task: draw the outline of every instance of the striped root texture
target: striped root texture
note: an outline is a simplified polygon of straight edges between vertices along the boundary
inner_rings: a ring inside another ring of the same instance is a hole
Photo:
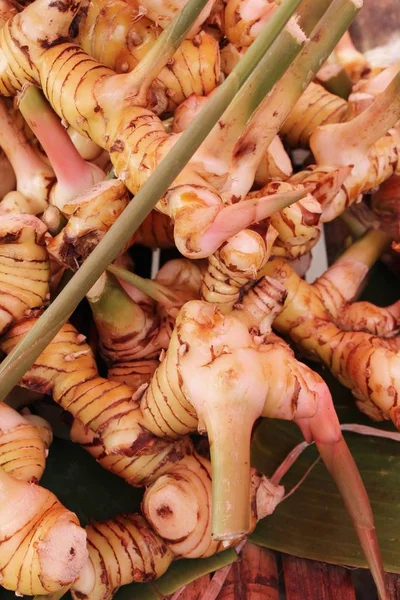
[[[164,541],[159,538],[142,516],[138,514],[125,514],[101,523],[95,522],[86,527],[89,557],[79,578],[74,584],[71,590],[74,600],[110,600],[120,586],[133,582],[146,582],[159,577],[167,570],[173,559],[173,555]]]
[[[27,215],[9,215],[1,217],[0,232],[0,334],[2,334],[16,322],[23,318],[32,314],[35,309],[40,309],[49,301],[49,261],[44,243],[45,225],[35,217]]]
[[[55,13],[52,26],[55,30],[59,21],[66,22],[78,7],[70,0],[65,13],[59,9],[60,5],[49,0],[37,0],[9,21],[0,33],[0,50],[3,54],[4,69],[0,76],[0,93],[13,94],[28,77],[23,74],[27,68],[31,75],[31,79],[42,87],[44,94],[62,120],[109,152],[117,176],[134,195],[148,179],[178,137],[167,134],[161,121],[149,108],[156,110],[158,99],[141,87],[136,96],[132,96],[132,76],[136,77],[134,72],[119,75],[91,58],[78,46],[68,42],[61,43],[44,48],[31,24],[42,19],[43,10],[47,10],[47,3]],[[252,223],[269,216],[271,209],[270,198],[256,199],[239,206],[225,206],[218,191],[197,170],[199,166],[194,160],[185,167],[157,205],[158,209],[169,216],[174,223],[174,236],[176,244],[181,253],[190,258],[203,258],[209,256],[225,241]],[[8,76],[10,64],[15,65],[17,76],[8,91],[2,85]],[[30,69],[28,58],[40,67]],[[25,55],[15,42],[13,36],[25,49]],[[20,30],[24,24],[23,41],[19,40]],[[29,38],[28,31],[35,35],[34,39]],[[46,39],[53,36],[53,29],[48,34]]]
[[[148,14],[143,12],[143,8],[120,0],[91,0],[86,8],[80,12],[74,22],[79,31],[75,39],[86,53],[118,73],[130,72],[144,57],[154,44],[163,29],[151,22]],[[192,39],[186,39],[158,75],[153,84],[164,97],[160,104],[165,110],[170,111],[192,94],[205,95],[211,92],[218,85],[220,77],[219,54],[218,42],[209,34],[201,32]],[[160,22],[160,13],[155,21]]]
[[[344,331],[336,325],[319,295],[317,288],[302,280],[283,259],[275,259],[265,265],[263,272],[281,283],[288,290],[288,296],[282,311],[275,319],[274,326],[279,331],[288,335],[304,350],[312,357],[321,360],[339,380],[345,386],[351,390],[360,409],[375,420],[392,419],[397,428],[400,428],[400,410],[398,404],[400,389],[400,336],[386,338],[363,332]]]
[[[395,174],[400,172],[400,163],[399,159],[400,147],[400,136],[398,128],[391,130],[370,148],[362,163],[352,169],[351,174],[344,180],[337,194],[332,194],[331,190],[325,191],[316,195],[322,207],[321,222],[328,222],[334,219],[355,202],[360,201],[361,195],[375,188]],[[291,182],[304,184],[329,174],[340,173],[344,168],[335,169],[321,165],[298,173],[291,178]]]
[[[290,113],[280,131],[286,143],[292,148],[307,148],[312,134],[318,126],[333,123],[339,123],[345,121],[348,117],[348,109],[347,102],[343,99],[329,92],[319,84],[311,83],[306,89]]]
[[[136,403],[132,400],[133,390],[126,385],[108,380],[98,376],[97,368],[92,352],[83,335],[79,334],[71,324],[65,324],[53,340],[22,379],[21,386],[48,394],[52,394],[55,401],[93,431],[100,439],[108,454],[116,454],[133,455],[142,443],[142,438],[148,435],[141,423],[141,415]],[[29,319],[18,324],[2,339],[1,349],[7,353],[19,342],[35,323],[35,319]]]
[[[142,300],[143,294],[128,284],[121,285],[117,279],[109,273],[104,273],[87,295],[92,311],[94,320],[99,337],[99,345],[101,354],[109,366],[145,359],[157,359],[162,349],[167,347],[169,341],[160,332],[160,320],[154,309],[154,303],[146,297]]]
[[[276,213],[273,213],[269,219],[251,227],[266,237],[271,230],[275,232],[275,239],[269,252],[272,256],[282,256],[288,259],[294,259],[309,252],[319,239],[321,230],[320,218],[321,214],[321,207],[314,193],[308,194],[302,199]],[[294,184],[287,182],[272,182],[257,192],[250,192],[246,198],[250,199],[264,196],[273,190],[277,193],[288,192],[296,189]]]
[[[43,441],[41,432],[35,425],[6,404],[0,402],[0,468],[17,479],[29,482],[36,483],[39,481],[44,471],[48,445]]]
[[[186,455],[194,452],[189,438],[185,438],[174,443],[159,439],[149,433],[142,436],[133,456],[125,456],[106,453],[100,439],[95,437],[92,431],[83,425],[79,420],[75,419],[70,431],[71,440],[81,445],[85,450],[91,454],[102,467],[120,477],[132,486],[139,487],[149,485],[164,473],[170,471],[176,463],[180,463]]]
[[[232,312],[233,315],[245,323],[254,336],[261,336],[260,341],[264,335],[271,334],[272,324],[275,318],[281,311],[287,296],[287,291],[279,282],[267,276],[264,276],[252,285],[243,296],[240,304],[237,304]],[[279,344],[280,340],[284,344],[283,340],[275,336],[275,342]]]
[[[257,274],[269,257],[272,245],[277,235],[273,227],[269,227],[265,237],[266,241],[256,232],[249,229],[244,230],[229,240],[216,252],[208,259],[207,269],[204,273],[201,288],[201,298],[216,305],[220,311],[226,313],[231,311],[234,305],[238,302],[244,286],[257,278]]]
[[[158,359],[142,359],[140,360],[126,361],[114,364],[108,371],[107,375],[109,380],[120,382],[125,384],[132,388],[133,391],[135,391],[144,384],[149,382],[159,363]]]
[[[86,531],[80,527],[77,517],[63,506],[51,492],[34,484],[20,481],[0,469],[1,492],[0,537],[0,570],[2,575],[1,584],[6,589],[15,591],[19,595],[46,595],[57,591],[66,586],[70,586],[78,577],[88,558],[86,546]]]
[[[208,460],[195,453],[185,456],[181,461],[174,464],[169,472],[159,477],[146,489],[142,503],[142,510],[145,517],[158,535],[165,540],[173,554],[179,558],[204,558],[236,544],[239,540],[231,540],[228,545],[213,539],[211,535],[211,466]],[[284,495],[284,487],[272,484],[252,468],[251,479],[251,492],[249,500],[251,508],[251,522],[250,531],[254,530],[258,520],[273,512]]]
[[[340,329],[350,331],[363,331],[378,336],[391,336],[399,332],[400,324],[400,300],[387,307],[379,307],[369,302],[352,302],[369,270],[366,264],[353,258],[344,256],[340,258],[320,277],[314,282],[313,286],[333,320]],[[371,240],[371,247],[374,241]]]
[[[266,2],[258,4],[252,4],[250,0],[229,0],[226,4],[224,18],[224,32],[229,41],[240,48],[250,46],[258,34],[262,27],[272,15],[279,3],[272,0],[267,0]]]
[[[173,224],[169,216],[154,210],[145,219],[134,235],[134,243],[148,247],[166,249],[175,247],[173,232]]]
[[[75,272],[97,245],[127,205],[129,200],[126,188],[122,182],[115,180],[99,182],[90,190],[79,195],[71,201],[64,204],[62,211],[69,219],[66,225],[59,234],[50,240],[47,245],[48,252],[60,263]]]

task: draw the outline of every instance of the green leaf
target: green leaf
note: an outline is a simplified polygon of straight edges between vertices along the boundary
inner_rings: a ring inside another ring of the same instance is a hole
[[[132,584],[121,588],[115,596],[115,600],[158,600],[168,595],[172,594],[183,586],[188,584],[200,577],[204,575],[217,570],[237,560],[237,555],[234,549],[229,549],[210,557],[203,559],[188,559],[180,560],[172,564],[168,571],[160,578],[156,581],[145,584]]]
[[[274,514],[261,521],[251,537],[252,541],[262,546],[301,557],[337,564],[363,567],[367,566],[352,525],[336,488],[323,464],[318,463],[295,493],[278,506]],[[394,441],[345,432],[345,437],[365,483],[372,504],[385,570],[400,573],[400,522],[399,518],[400,500],[398,492],[400,485],[399,461],[400,457],[400,444]],[[252,464],[266,474],[270,476],[292,448],[303,438],[294,423],[263,419],[255,431],[252,447]],[[351,393],[340,385],[326,369],[312,365],[314,369],[320,371],[329,385],[336,401],[336,408],[341,422],[356,422],[394,430],[390,423],[375,424],[356,409]],[[296,462],[282,481],[287,492],[297,483],[317,457],[317,449],[311,445]]]

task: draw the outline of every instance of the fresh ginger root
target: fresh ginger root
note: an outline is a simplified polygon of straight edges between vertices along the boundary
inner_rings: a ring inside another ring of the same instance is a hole
[[[364,331],[347,331],[341,328],[339,315],[336,325],[335,319],[326,308],[322,299],[333,294],[340,298],[341,292],[335,290],[338,281],[336,276],[331,282],[327,276],[321,278],[321,284],[311,285],[301,279],[287,263],[280,259],[275,259],[265,265],[262,272],[280,282],[289,291],[283,310],[273,323],[277,330],[290,335],[293,340],[310,355],[324,362],[341,383],[350,389],[355,397],[358,408],[376,420],[391,418],[396,426],[400,427],[399,409],[396,405],[395,398],[400,389],[400,359],[398,353],[399,343],[398,338],[380,337]],[[369,327],[376,331],[387,333],[388,316],[390,326],[398,327],[398,321],[395,314],[388,315],[391,309],[382,311],[374,311]],[[359,327],[364,329],[368,322],[361,320]],[[349,278],[342,280],[344,285],[349,286]],[[354,314],[349,313],[346,318],[351,321]],[[363,317],[365,308],[360,306]],[[340,312],[345,308],[340,306]]]
[[[347,102],[341,98],[329,92],[317,83],[311,82],[299,99],[290,113],[282,127],[280,132],[291,148],[308,147],[311,135],[318,126],[330,123],[339,123],[346,120],[348,115],[348,109]]]
[[[51,45],[51,41],[67,34],[70,22],[78,8],[76,3],[69,4],[63,11],[49,0],[37,0],[7,23],[0,32],[0,53],[5,61],[0,76],[0,92],[9,95],[16,92],[25,81],[33,81],[42,85],[44,93],[59,116],[79,132],[89,137],[100,146],[109,151],[117,175],[134,194],[141,188],[177,138],[166,133],[161,122],[149,108],[155,109],[154,98],[149,92],[153,74],[149,67],[149,72],[143,73],[145,57],[139,64],[140,69],[119,76],[84,53],[80,47],[68,42]],[[264,218],[303,196],[301,191],[281,197],[254,199],[243,204],[225,205],[217,190],[198,171],[197,163],[193,162],[184,168],[164,197],[157,203],[157,208],[170,216],[174,223],[175,244],[185,256],[196,258],[208,257],[226,240],[250,224]],[[40,21],[42,12],[45,8],[52,26],[41,32],[39,26],[30,34],[32,22]],[[43,48],[38,39],[42,33],[52,47]],[[8,64],[17,64],[17,76],[11,75]],[[13,40],[18,40],[26,49],[25,55]]]
[[[100,62],[118,73],[130,72],[144,57],[154,44],[162,29],[150,21],[151,16],[142,12],[143,8],[122,0],[91,0],[88,6],[76,19],[79,32],[76,39],[84,51]],[[184,41],[165,67],[159,73],[153,84],[153,91],[158,97],[158,105],[166,110],[171,111],[193,93],[203,95],[210,93],[219,84],[219,48],[214,38],[205,32],[201,32],[193,39]],[[159,12],[156,21],[162,26]]]
[[[24,481],[19,481],[0,468],[0,503],[2,508],[0,519],[0,568],[2,576],[1,585],[7,589],[15,591],[19,595],[40,595],[52,593],[72,584],[80,574],[88,556],[86,545],[86,531],[80,527],[76,515],[64,508],[54,495],[46,489]]]
[[[62,211],[68,218],[68,222],[58,235],[50,240],[47,245],[49,253],[63,265],[73,270],[78,268],[96,246],[128,204],[128,193],[123,183],[117,180],[109,180],[100,182],[87,191],[82,193],[63,205]]]
[[[171,564],[173,557],[165,542],[156,535],[140,514],[122,515],[101,523],[96,522],[86,527],[88,542],[89,557],[78,580],[74,584],[71,591],[74,600],[110,600],[118,587],[134,581],[138,582],[151,580],[161,576]]]
[[[88,537],[89,559],[78,580],[72,585],[73,598],[88,600],[109,600],[117,587],[135,581],[147,581],[160,576],[175,558],[196,558],[209,556],[238,541],[233,539],[226,544],[212,539],[211,532],[211,470],[209,461],[194,452],[193,447],[188,443],[186,452],[168,464],[168,472],[160,473],[155,481],[148,486],[143,499],[142,509],[145,519],[137,514],[120,516],[102,523],[94,523],[86,528]],[[251,481],[251,493],[248,499],[251,509],[251,531],[255,526],[257,521],[272,513],[283,497],[284,487],[271,483],[252,468]]]
[[[35,217],[27,215],[9,215],[1,217],[0,230],[0,246],[1,250],[0,263],[0,333],[4,333],[12,324],[29,315],[36,309],[41,309],[47,302],[49,298],[49,263],[44,241],[44,236],[46,229],[43,223]]]
[[[44,470],[47,450],[51,442],[47,444],[43,439],[43,435],[39,428],[32,422],[4,403],[0,403],[0,468],[17,479],[29,482],[36,483],[40,480]]]

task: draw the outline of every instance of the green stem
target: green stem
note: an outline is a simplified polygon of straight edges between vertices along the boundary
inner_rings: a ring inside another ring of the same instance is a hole
[[[100,334],[103,341],[105,340],[112,346],[110,339],[113,335],[123,335],[131,332],[132,330],[137,334],[137,322],[141,323],[143,319],[143,311],[124,290],[112,274],[104,273],[89,291],[86,296],[89,302],[97,325],[101,329]]]
[[[296,16],[298,17],[298,25],[305,31],[307,35],[311,33],[314,28],[332,3],[334,0],[303,0],[299,8],[296,12]]]
[[[150,279],[145,279],[134,273],[125,269],[116,266],[112,264],[108,266],[107,270],[111,272],[116,277],[121,279],[127,283],[134,286],[151,298],[165,306],[167,308],[174,307],[182,302],[179,296],[167,287],[160,283]]]
[[[26,336],[4,360],[0,366],[0,399],[5,397],[18,382],[68,319],[79,303],[108,266],[124,248],[126,244],[199,147],[260,60],[266,50],[264,46],[264,36],[270,37],[265,27],[245,55],[202,110],[198,116],[183,133],[154,172],[135,196],[135,201],[130,203],[71,280],[35,324]]]
[[[212,471],[212,535],[215,540],[233,540],[241,537],[249,532],[250,524],[250,444],[251,432],[255,419],[249,419],[246,413],[246,403],[243,399],[239,405],[235,404],[214,409],[211,405],[207,410],[207,414],[202,414],[210,443],[210,448]]]
[[[312,33],[309,41],[271,93],[260,106],[241,137],[240,146],[255,147],[254,154],[248,159],[258,165],[273,139],[280,129],[283,123],[306,88],[311,82],[323,63],[328,57],[361,8],[360,0],[334,0]]]
[[[207,154],[214,155],[219,158],[223,157],[230,163],[232,152],[239,137],[243,131],[249,119],[267,94],[272,88],[274,82],[278,81],[299,53],[304,45],[306,38],[301,29],[292,27],[283,30],[255,69],[209,136],[204,144]],[[273,15],[271,20],[278,17],[283,20],[279,10],[287,5],[282,5]],[[287,22],[290,14],[287,10],[285,17]],[[294,0],[294,7],[300,0]]]

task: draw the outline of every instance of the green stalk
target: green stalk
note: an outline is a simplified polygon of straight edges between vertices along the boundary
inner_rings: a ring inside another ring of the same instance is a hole
[[[205,143],[206,152],[219,158],[225,156],[225,160],[230,161],[233,149],[239,137],[242,133],[248,121],[254,112],[272,88],[272,82],[279,80],[299,53],[307,39],[300,28],[286,27],[282,32],[265,55],[232,102],[217,125],[208,137]],[[279,9],[273,15],[271,20],[278,16]]]
[[[137,335],[143,321],[143,311],[124,290],[112,274],[104,273],[89,291],[86,296],[90,304],[97,327],[99,328],[100,338],[108,346],[113,346],[112,338],[128,335]]]
[[[178,304],[183,303],[180,297],[167,287],[160,283],[150,279],[143,278],[132,272],[112,264],[107,267],[107,270],[113,274],[116,277],[135,287],[157,302],[162,304],[167,308],[174,307]]]
[[[217,540],[233,540],[248,534],[250,526],[250,481],[251,477],[250,468],[250,449],[251,433],[255,418],[249,418],[246,409],[249,403],[243,398],[240,403],[224,407],[222,402],[218,408],[204,411],[202,415],[210,444],[212,475],[212,530],[213,538]]]
[[[128,241],[175,179],[206,137],[261,59],[270,43],[270,26],[268,22],[255,41],[225,81],[168,153],[154,172],[135,196],[135,201],[130,203],[78,271],[25,337],[13,350],[0,365],[0,399],[5,397],[18,382],[68,319],[79,303],[107,267],[123,249]]]
[[[243,134],[238,147],[255,147],[254,153],[249,157],[252,164],[259,164],[261,159],[285,120],[304,91],[343,35],[362,6],[361,0],[334,0],[318,24],[313,30],[309,41],[271,93],[259,107]]]
[[[298,17],[298,25],[304,30],[307,35],[311,33],[314,28],[332,3],[334,0],[303,0],[299,8],[296,12],[296,16]]]

